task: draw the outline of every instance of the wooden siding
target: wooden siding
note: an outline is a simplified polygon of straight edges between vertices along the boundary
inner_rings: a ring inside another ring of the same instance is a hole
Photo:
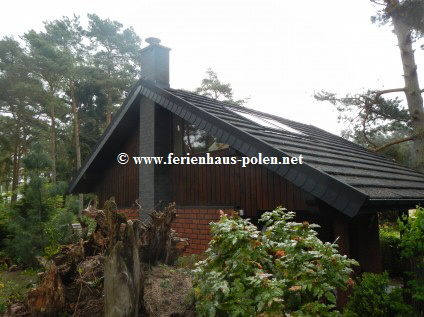
[[[240,163],[234,165],[172,165],[172,172],[173,190],[172,200],[176,202],[178,206],[228,206],[239,207],[245,210],[247,216],[252,217],[257,216],[257,210],[271,210],[280,205],[290,210],[308,210],[307,200],[311,196],[305,192],[271,171],[260,165],[249,165],[243,168]]]
[[[119,209],[132,207],[136,199],[138,199],[139,181],[139,166],[132,161],[132,156],[138,156],[139,150],[139,128],[135,127],[134,133],[130,133],[127,139],[120,146],[116,148],[116,155],[123,152],[128,154],[131,160],[126,164],[119,164],[117,161],[115,156],[109,160],[108,165],[104,170],[100,180],[95,188],[95,191],[98,196],[100,206],[103,206],[104,201],[113,196]]]

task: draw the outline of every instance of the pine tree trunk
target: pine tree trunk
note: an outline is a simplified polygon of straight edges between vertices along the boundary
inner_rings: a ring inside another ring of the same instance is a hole
[[[110,124],[111,120],[111,114],[110,110],[107,110],[106,117],[106,126],[107,128]]]
[[[3,190],[3,185],[2,187],[3,181],[3,176],[4,178],[6,168],[3,168],[4,165],[5,167],[5,164],[3,164],[1,169],[0,172],[0,195],[2,194]]]
[[[54,102],[51,106],[50,112],[51,124],[51,146],[52,168],[52,175],[51,179],[53,184],[56,184],[57,178],[57,138],[56,125],[55,121],[56,117],[55,109],[55,105]],[[54,96],[54,85],[49,81],[48,80],[50,93]]]
[[[107,96],[106,114],[106,127],[108,127],[110,125],[111,121],[111,115],[112,101],[112,97],[110,89],[108,89]]]
[[[77,105],[75,95],[74,84],[72,80],[70,80],[69,85],[71,99],[71,103],[74,120],[73,119],[74,135],[75,140],[76,162],[76,166],[78,170],[81,166],[81,161],[80,144],[80,140],[79,135],[80,137],[78,118]]]
[[[9,176],[9,172],[7,175],[6,173],[6,179],[5,188],[5,192],[9,192],[10,184],[10,180],[8,176]]]
[[[15,130],[15,136],[13,152],[12,174],[12,191],[13,193],[11,197],[11,202],[12,204],[16,202],[17,200],[17,190],[19,182],[20,157],[20,144],[21,146],[20,137],[21,139],[20,122],[19,116],[17,113],[17,120]]]
[[[77,106],[75,94],[74,85],[72,80],[70,80],[70,84],[69,84],[71,99],[73,116],[74,116],[73,124],[74,128],[75,145],[76,153],[76,164],[77,170],[81,168],[81,162],[80,141],[80,137],[79,139],[80,133],[79,128],[78,117]],[[79,200],[79,206],[81,210],[83,207],[83,194],[78,194]]]
[[[55,124],[55,110],[53,105],[51,112],[51,143],[52,171],[52,184],[56,184],[57,173],[56,169],[57,145],[57,136]]]
[[[403,67],[405,87],[405,92],[413,130],[414,151],[416,156],[416,162],[417,170],[424,173],[424,117],[423,100],[419,83],[417,71],[417,66],[415,62],[414,51],[412,47],[411,30],[402,22],[400,18],[393,14],[392,19],[394,28],[398,41],[401,57]]]
[[[17,198],[17,191],[19,179],[19,140],[18,142],[19,135],[14,136],[16,137],[14,144],[13,162],[12,183],[12,191],[13,193],[11,197],[11,202],[12,204],[16,202]]]

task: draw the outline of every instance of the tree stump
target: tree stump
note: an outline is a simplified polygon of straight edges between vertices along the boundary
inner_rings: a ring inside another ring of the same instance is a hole
[[[109,255],[107,257],[105,265],[104,278],[105,317],[137,317],[139,312],[140,292],[141,278],[139,254],[136,237],[138,230],[138,226],[137,222],[133,224],[130,221],[126,226],[123,239],[122,241],[118,241],[113,245]]]
[[[37,288],[28,292],[27,297],[27,304],[31,316],[38,317],[47,317],[56,316],[63,310],[65,303],[64,288],[56,266],[52,261],[40,286]]]
[[[131,221],[126,221],[125,216],[116,211],[116,204],[111,200],[105,207],[104,211],[91,206],[83,210],[81,214],[94,219],[98,225],[87,241],[83,239],[74,244],[63,246],[60,251],[47,266],[47,271],[40,286],[28,293],[27,298],[27,307],[32,316],[43,317],[52,317],[64,312],[78,316],[135,317],[146,311],[143,300],[144,280],[142,274],[143,269],[148,265],[165,264],[173,264],[188,246],[188,239],[179,238],[171,228],[172,221],[176,218],[175,204],[169,205],[163,212],[155,211],[150,215],[150,221],[143,223],[139,220]],[[104,300],[100,294],[104,293]]]

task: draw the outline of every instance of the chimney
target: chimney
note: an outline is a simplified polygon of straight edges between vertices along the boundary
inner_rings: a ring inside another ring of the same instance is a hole
[[[148,37],[145,41],[150,45],[140,50],[141,58],[141,78],[152,82],[161,88],[170,88],[169,79],[169,52],[171,49],[164,46],[160,45],[160,39],[152,37]]]
[[[140,101],[140,115],[139,146],[139,153],[144,156],[151,157],[166,157],[172,150],[172,140],[170,136],[172,135],[172,113],[157,104],[152,100],[146,97],[142,97]],[[170,165],[141,164],[139,167],[139,198],[144,212],[140,215],[142,220],[148,219],[148,213],[157,208],[161,208],[171,202],[172,195],[170,179],[171,175]],[[170,49],[164,46],[160,45],[160,40],[156,38],[147,38],[146,41],[149,45],[141,50],[141,78],[151,82],[161,88],[166,89],[170,87],[169,82],[169,53]]]

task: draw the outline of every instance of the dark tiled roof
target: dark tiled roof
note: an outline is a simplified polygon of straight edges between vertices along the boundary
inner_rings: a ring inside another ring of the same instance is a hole
[[[81,190],[90,184],[84,179],[99,168],[95,167],[109,147],[127,132],[128,122],[137,118],[134,114],[140,105],[140,98],[144,96],[178,116],[215,137],[246,156],[255,156],[259,153],[269,157],[294,156],[303,155],[305,164],[293,165],[264,165],[269,169],[336,209],[350,216],[356,215],[360,210],[364,210],[370,206],[387,206],[397,208],[401,205],[410,208],[419,203],[424,203],[424,175],[396,163],[353,143],[318,128],[232,104],[218,101],[186,91],[170,89],[165,90],[141,78],[135,87],[114,117],[111,124],[69,186],[68,192]],[[263,120],[269,120],[265,126]]]
[[[358,145],[313,126],[304,124],[229,103],[218,101],[192,93],[180,90],[168,89],[172,94],[206,111],[265,142],[293,156],[303,155],[305,163],[316,169],[334,177],[344,183],[348,184],[367,195],[371,199],[424,199],[424,175],[368,150]],[[274,120],[300,132],[296,133],[289,130],[266,127],[236,113],[242,112],[258,118]]]

